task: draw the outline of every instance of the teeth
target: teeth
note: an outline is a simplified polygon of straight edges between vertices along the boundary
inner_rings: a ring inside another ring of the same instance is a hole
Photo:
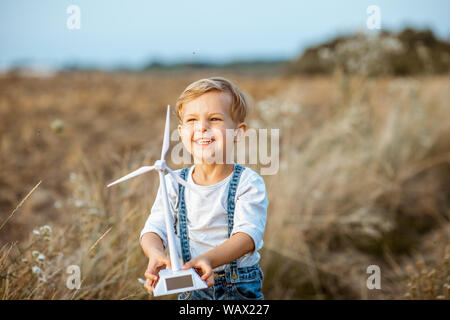
[[[202,139],[195,141],[199,144],[208,144],[212,142],[212,140],[209,140]]]

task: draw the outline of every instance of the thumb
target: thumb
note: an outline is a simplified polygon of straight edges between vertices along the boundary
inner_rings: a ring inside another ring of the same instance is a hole
[[[166,266],[170,269],[172,269],[171,263],[170,259],[166,257],[163,261]]]
[[[156,273],[156,269],[157,269],[155,265],[153,263],[149,263],[145,272],[147,275],[147,273],[150,274],[154,274]]]
[[[191,260],[187,262],[183,265],[182,270],[186,270],[192,268],[193,266],[192,260]]]

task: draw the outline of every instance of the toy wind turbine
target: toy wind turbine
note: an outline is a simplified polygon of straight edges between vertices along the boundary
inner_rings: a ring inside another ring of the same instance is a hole
[[[117,180],[107,185],[109,187],[149,171],[154,170],[159,172],[163,204],[165,212],[165,220],[170,258],[172,269],[167,268],[159,272],[159,279],[154,289],[154,295],[158,296],[182,292],[207,288],[206,282],[201,279],[194,269],[182,270],[180,260],[176,250],[175,241],[175,233],[173,227],[173,218],[170,210],[168,196],[164,174],[165,169],[180,184],[189,189],[196,192],[188,183],[176,174],[170,168],[166,166],[165,156],[169,148],[170,140],[169,134],[170,120],[170,106],[168,106],[165,126],[164,137],[161,155],[161,159],[156,161],[153,166],[144,166]]]

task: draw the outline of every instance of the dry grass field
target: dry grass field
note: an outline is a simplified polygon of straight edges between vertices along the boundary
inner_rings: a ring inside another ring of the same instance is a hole
[[[251,128],[280,128],[280,169],[277,175],[264,176],[270,203],[261,264],[265,275],[263,289],[266,299],[450,299],[450,75],[395,78],[350,77],[338,72],[331,76],[284,77],[277,73],[233,72],[229,70],[188,70],[184,71],[152,71],[140,73],[70,71],[47,77],[35,77],[12,73],[0,75],[0,299],[151,299],[137,278],[143,278],[147,262],[138,242],[139,233],[148,215],[159,184],[157,175],[149,174],[107,190],[106,184],[142,165],[153,164],[160,152],[166,104],[174,105],[176,98],[189,83],[200,78],[219,75],[229,78],[254,98],[248,122]],[[68,290],[66,267],[77,264],[81,270],[81,288]],[[381,289],[368,290],[366,268],[377,264],[381,271]],[[172,129],[178,120],[172,116]]]

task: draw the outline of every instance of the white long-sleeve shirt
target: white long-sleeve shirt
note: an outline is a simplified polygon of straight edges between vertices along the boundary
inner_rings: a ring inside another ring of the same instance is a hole
[[[213,185],[205,186],[195,184],[192,178],[193,165],[189,171],[187,180],[196,191],[203,195],[203,199],[185,187],[185,199],[188,235],[191,257],[196,257],[228,240],[227,199],[228,191],[232,175]],[[236,192],[236,202],[234,216],[234,226],[231,234],[242,232],[247,234],[254,240],[255,250],[237,259],[237,267],[248,267],[259,262],[260,256],[258,252],[263,246],[263,237],[266,223],[268,202],[264,181],[256,172],[246,166],[241,175]],[[167,237],[165,224],[164,209],[161,196],[161,188],[159,188],[157,195],[149,216],[140,234],[140,239],[146,232],[154,232],[162,239],[165,247],[167,247]],[[165,175],[166,183],[169,199],[169,204],[173,217],[173,221],[177,221],[179,184],[169,175]],[[179,237],[179,226],[177,222],[176,239],[176,244],[179,257],[181,257],[181,249]],[[221,266],[214,269],[214,271],[222,270],[225,266]],[[181,170],[175,170],[175,174],[180,175]]]

